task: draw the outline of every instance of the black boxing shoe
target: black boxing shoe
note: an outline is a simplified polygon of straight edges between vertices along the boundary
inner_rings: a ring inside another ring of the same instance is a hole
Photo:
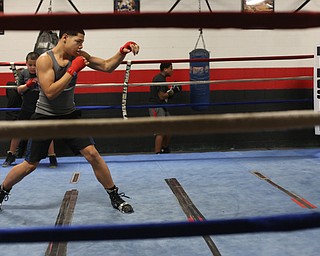
[[[132,213],[134,212],[132,206],[121,198],[124,197],[130,198],[123,193],[118,193],[118,187],[115,186],[113,189],[106,189],[107,192],[110,198],[112,206],[116,209],[123,213]]]
[[[7,156],[5,160],[2,165],[2,167],[6,167],[10,166],[14,164],[16,159],[16,155],[14,154],[10,151],[8,151],[7,154]]]
[[[0,210],[1,212],[2,208],[1,209],[3,201],[8,201],[9,197],[9,193],[11,189],[10,190],[6,190],[2,187],[4,186],[2,184],[0,187]]]
[[[169,147],[164,147],[163,149],[162,147],[160,153],[162,154],[166,154],[171,152]]]
[[[56,155],[49,155],[49,168],[56,168],[58,165]]]

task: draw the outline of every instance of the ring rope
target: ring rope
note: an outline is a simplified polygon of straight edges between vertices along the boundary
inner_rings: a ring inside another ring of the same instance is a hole
[[[171,82],[162,82],[152,83],[154,82],[146,83],[129,83],[126,85],[132,87],[151,86],[157,86],[178,85],[194,85],[209,84],[207,83],[214,84],[229,83],[250,82],[261,82],[274,81],[295,80],[312,80],[314,76],[300,76],[296,77],[290,77],[268,78],[257,78],[239,79],[219,80],[197,81],[193,81]],[[93,87],[123,87],[123,83],[100,83],[98,84],[77,84],[76,87],[86,88],[88,87],[92,88]],[[15,88],[18,86],[12,85],[1,85],[0,88]]]
[[[200,13],[190,12],[168,13],[157,12],[153,13],[97,13],[67,14],[49,14],[51,15],[41,14],[36,15],[31,14],[17,15],[8,14],[0,15],[0,30],[46,30],[71,29],[75,27],[80,27],[85,29],[89,29],[144,28],[200,28],[207,28],[218,29],[225,28],[248,29],[296,29],[320,27],[320,12],[303,12],[295,13],[287,12],[257,13],[235,12],[220,12]],[[165,18],[166,22],[162,22]]]
[[[0,61],[0,66],[9,66],[13,65],[18,66],[26,66],[26,62],[10,62]]]
[[[231,102],[209,103],[202,103],[180,104],[159,104],[155,105],[151,104],[145,105],[133,105],[127,106],[128,109],[155,108],[161,107],[172,108],[193,107],[215,106],[239,105],[246,105],[253,104],[251,105],[260,104],[276,104],[283,103],[304,102],[313,102],[313,99],[309,98],[304,98],[306,99],[283,100],[271,100],[267,101],[263,100],[259,101],[251,101],[235,102]],[[75,107],[78,109],[85,110],[90,110],[111,109],[121,109],[121,106],[117,105],[109,106],[94,106],[90,105],[92,106],[79,106]],[[0,111],[4,111],[1,107]],[[12,110],[10,109],[6,108],[8,109],[6,110]],[[16,109],[19,110],[19,108]]]
[[[120,240],[135,239],[149,239],[169,237],[184,237],[208,235],[217,235],[238,234],[264,232],[280,232],[319,228],[320,226],[320,213],[314,212],[315,213],[282,215],[265,217],[254,217],[235,219],[215,220],[211,220],[196,222],[176,222],[158,223],[115,225],[62,226],[30,228],[24,229],[20,228],[0,229],[0,243],[22,243],[42,242],[49,241],[53,242],[82,241]]]
[[[221,62],[242,61],[248,61],[269,60],[281,60],[302,59],[309,59],[314,58],[314,55],[286,55],[284,56],[263,56],[241,57],[235,57],[213,58],[205,58],[183,59],[169,59],[163,60],[159,59],[153,60],[131,60],[132,65],[133,64],[151,64],[160,63],[165,61],[173,63],[204,62]],[[27,64],[24,62],[10,62],[0,61],[0,66],[9,66],[13,64],[17,66],[24,66]],[[127,64],[127,61],[124,61],[120,64]]]
[[[202,84],[209,84],[207,83],[213,84],[228,83],[249,82],[270,81],[294,80],[312,80],[314,76],[300,76],[296,77],[292,77],[272,78],[264,78],[244,79],[240,79],[220,80],[196,81],[188,81],[176,82],[172,82],[144,83],[129,83],[128,86],[138,86],[136,87],[143,86],[155,86],[176,85],[182,85],[195,84],[193,85]],[[96,86],[123,86],[123,84],[96,84]],[[90,85],[88,84],[79,84],[78,87],[90,87]]]
[[[118,118],[85,119],[75,120],[54,120],[0,121],[0,139],[4,140],[14,138],[18,133],[22,139],[33,138],[63,138],[92,136],[103,137],[122,137],[145,136],[157,133],[168,133],[178,135],[201,134],[230,133],[240,132],[243,133],[261,131],[287,130],[309,128],[320,124],[320,113],[310,110],[296,110],[294,111],[285,111],[263,112],[227,114],[197,115],[181,116],[152,118],[148,117],[136,117],[126,120]]]
[[[196,103],[184,104],[186,103],[178,104],[161,104],[153,105],[155,104],[139,105],[132,105],[126,107],[129,109],[138,109],[151,108],[164,107],[169,108],[180,107],[178,108],[185,107],[191,107],[214,106],[237,105],[261,104],[277,104],[282,103],[305,102],[313,102],[313,99],[309,98],[302,98],[304,99],[280,100],[268,100],[250,101],[230,102],[226,102],[204,103]],[[90,105],[88,106],[76,106],[77,109],[84,110],[92,110],[113,109],[120,109],[123,107],[119,105]],[[0,108],[0,112],[3,111],[18,111],[22,109],[20,108]]]
[[[173,63],[196,62],[224,62],[245,61],[256,61],[265,60],[263,61],[270,60],[282,60],[303,59],[310,59],[314,58],[314,55],[287,55],[285,56],[263,56],[241,57],[234,57],[212,58],[205,58],[183,59],[177,59],[155,60],[134,60],[133,59],[132,64],[149,64],[160,63],[164,61],[170,62]]]

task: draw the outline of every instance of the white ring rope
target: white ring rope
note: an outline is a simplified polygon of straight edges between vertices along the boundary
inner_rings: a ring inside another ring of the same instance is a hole
[[[295,80],[312,80],[314,76],[299,76],[297,77],[289,77],[269,78],[265,78],[241,79],[219,80],[195,81],[170,82],[144,83],[128,83],[127,85],[131,87],[133,86],[137,87],[142,86],[157,86],[178,85],[186,85],[190,84],[194,85],[199,84],[209,84],[207,83],[214,84],[229,83],[250,82],[257,82],[274,81]],[[76,87],[80,87],[84,88],[89,87],[123,87],[123,83],[101,83],[97,84],[77,84]],[[0,88],[16,88],[16,86],[12,85],[2,85]]]
[[[125,137],[148,136],[157,133],[168,133],[176,135],[228,133],[232,133],[239,132],[243,133],[248,132],[286,130],[309,128],[320,124],[320,113],[310,110],[298,110],[294,111],[261,112],[249,113],[224,114],[204,115],[197,115],[166,117],[150,118],[152,117],[135,117],[125,120],[121,118],[88,119],[72,120],[38,120],[16,121],[0,121],[0,141],[17,137],[17,133],[22,138],[63,138],[92,136],[99,137]]]

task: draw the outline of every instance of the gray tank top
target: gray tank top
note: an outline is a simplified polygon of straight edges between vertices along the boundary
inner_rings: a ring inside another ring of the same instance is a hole
[[[73,78],[66,89],[63,90],[55,99],[51,100],[48,99],[41,88],[40,89],[39,98],[37,102],[35,112],[40,114],[52,116],[65,115],[72,113],[75,109],[74,94],[75,86],[77,78],[77,75],[73,77]],[[55,74],[55,81],[59,80],[66,72],[71,64],[71,59],[66,67],[61,67],[56,60],[52,51],[51,50],[46,53],[51,57],[53,63],[53,67]]]

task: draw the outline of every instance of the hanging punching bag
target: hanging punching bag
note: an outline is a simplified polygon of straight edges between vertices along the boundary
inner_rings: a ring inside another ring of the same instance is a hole
[[[40,31],[35,44],[34,49],[33,51],[38,53],[40,55],[45,52],[51,49],[56,46],[59,40],[58,34],[57,33],[50,30],[44,30]],[[52,14],[52,0],[50,0],[49,6],[48,9],[48,13],[49,15]],[[37,14],[41,6],[43,1],[40,1],[40,2],[35,13],[35,15]]]
[[[190,84],[190,104],[206,104],[210,103],[210,84]],[[206,81],[210,80],[210,71],[209,60],[204,62],[190,62],[190,81]],[[203,59],[201,58],[209,59],[209,52],[205,49],[194,49],[189,53],[190,59]],[[192,106],[192,109],[200,111],[205,110],[209,107],[207,106],[203,106]]]

